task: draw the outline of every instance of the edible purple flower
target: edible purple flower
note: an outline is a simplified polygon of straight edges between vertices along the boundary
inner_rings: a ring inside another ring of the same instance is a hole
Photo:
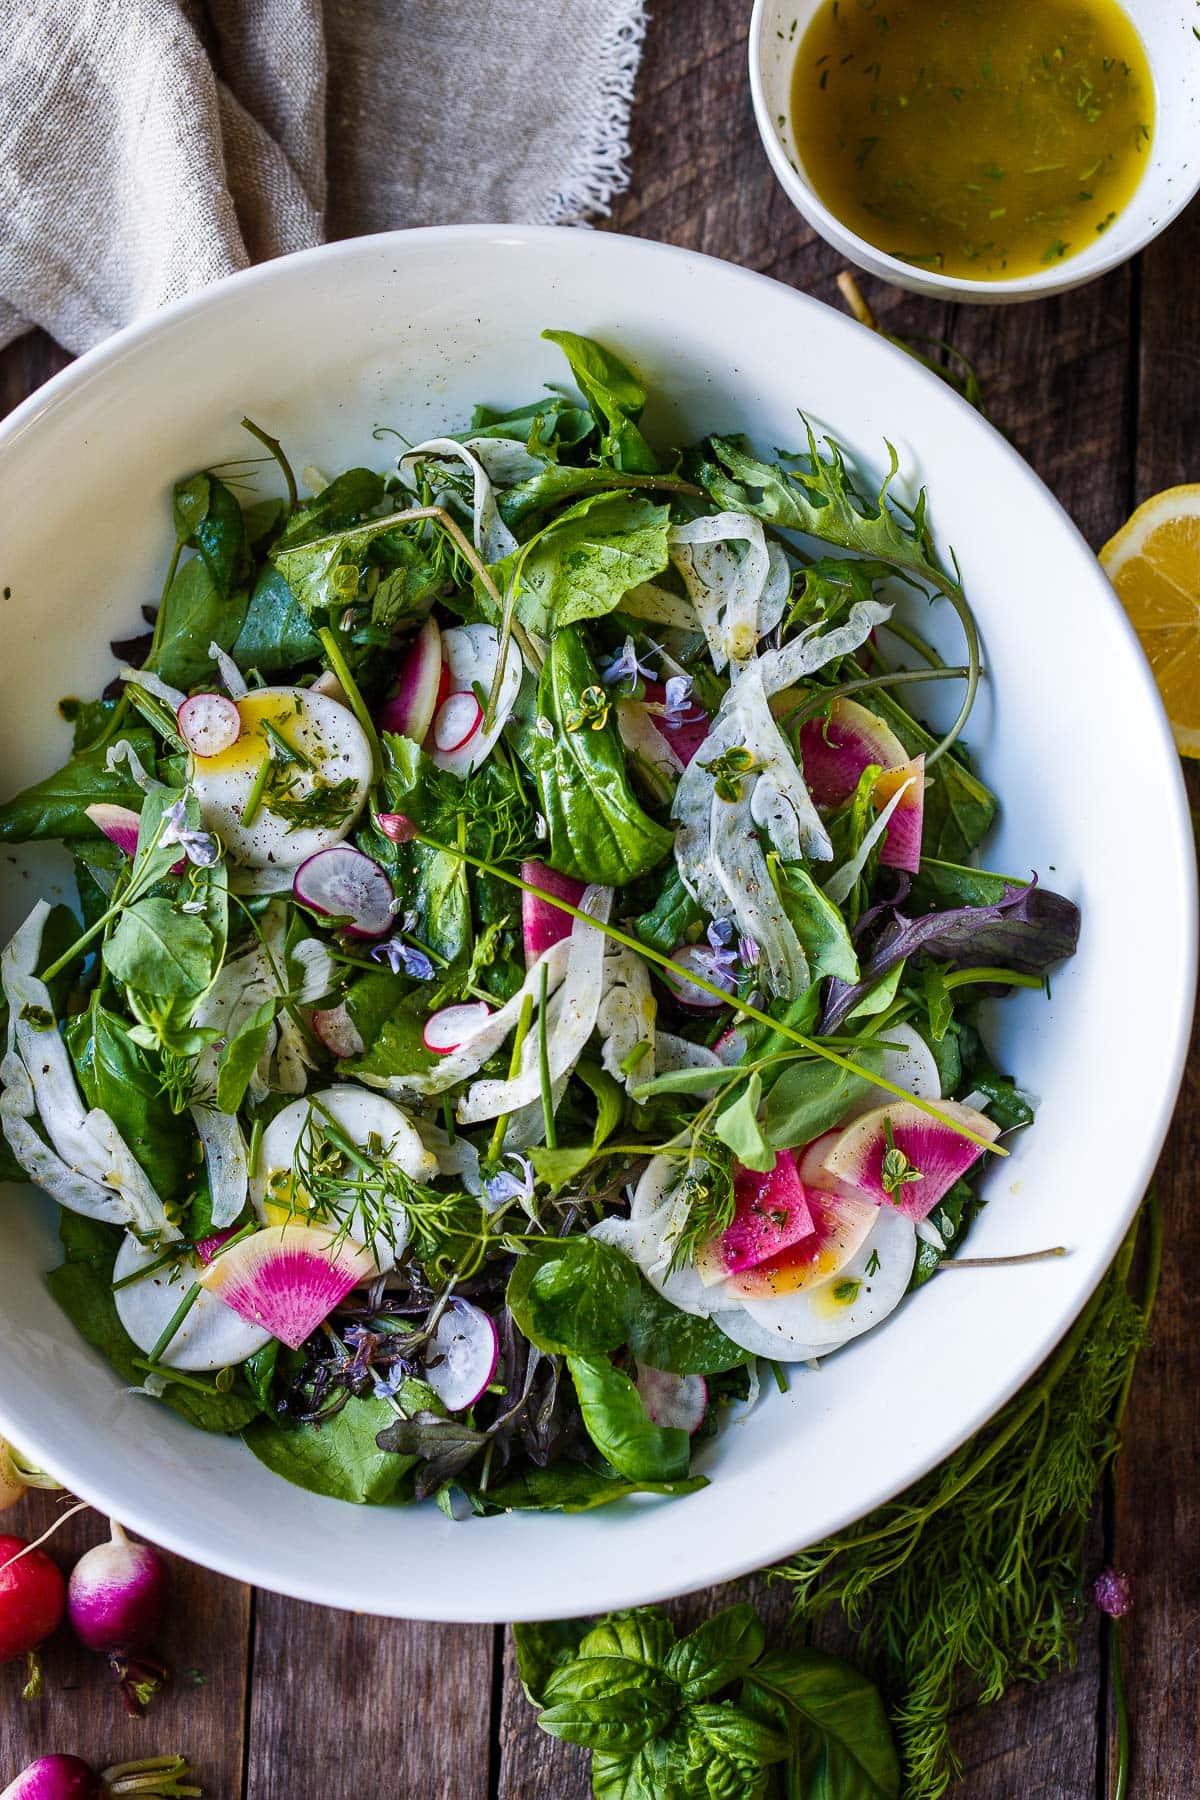
[[[688,722],[689,716],[693,711],[693,683],[691,678],[686,676],[670,676],[665,685],[664,715],[668,724],[676,728]]]
[[[164,828],[158,840],[160,847],[179,846],[193,865],[206,868],[214,866],[220,858],[220,847],[215,834],[188,828],[186,821],[186,799],[182,795],[164,814]]]
[[[526,1157],[517,1153],[509,1153],[502,1161],[516,1165],[520,1173],[514,1173],[503,1167],[495,1174],[483,1181],[483,1191],[490,1209],[497,1209],[517,1199],[527,1208],[533,1197],[534,1187],[534,1175],[531,1163]]]
[[[602,675],[603,683],[607,686],[628,682],[631,694],[636,687],[639,678],[654,680],[654,670],[639,660],[632,637],[627,637],[622,648],[609,662]]]
[[[738,956],[744,967],[750,968],[756,966],[759,960],[760,952],[758,943],[750,937],[740,936],[738,940]]]
[[[435,972],[432,960],[425,952],[406,944],[400,937],[392,937],[374,947],[370,953],[373,960],[386,962],[392,974],[404,973],[421,981],[432,979]]]
[[[1111,1619],[1118,1619],[1129,1613],[1133,1606],[1132,1586],[1128,1576],[1110,1567],[1102,1571],[1093,1582],[1093,1597],[1099,1610]]]

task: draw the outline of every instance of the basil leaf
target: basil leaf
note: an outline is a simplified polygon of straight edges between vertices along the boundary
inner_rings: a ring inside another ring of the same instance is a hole
[[[764,1137],[758,1116],[762,1101],[762,1079],[756,1070],[749,1077],[743,1090],[732,1103],[719,1112],[713,1123],[714,1134],[732,1149],[736,1158],[744,1167],[759,1172],[770,1172],[776,1160],[775,1151]]]
[[[689,1702],[698,1701],[726,1686],[744,1674],[763,1652],[766,1636],[753,1604],[742,1602],[729,1607],[709,1618],[672,1648],[666,1659],[665,1668]]]
[[[875,1686],[843,1660],[814,1649],[767,1653],[743,1683],[740,1702],[746,1710],[792,1734],[793,1758],[787,1772],[788,1800],[900,1800],[900,1768],[884,1704]]]
[[[690,1707],[687,1715],[692,1732],[702,1737],[708,1747],[729,1758],[748,1764],[753,1768],[762,1768],[783,1760],[789,1755],[791,1747],[788,1733],[774,1729],[737,1708],[732,1702],[696,1704]]]
[[[632,1755],[617,1754],[609,1752],[594,1752],[592,1767],[592,1800],[661,1800],[669,1790],[662,1785],[652,1744]]]
[[[842,1122],[852,1107],[859,1105],[873,1090],[871,1082],[824,1061],[796,1061],[787,1064],[769,1092],[763,1115],[763,1133],[767,1142],[776,1149],[805,1145]],[[883,1065],[883,1051],[869,1045],[856,1046],[853,1059],[863,1067],[880,1073]]]
[[[216,1103],[221,1112],[235,1115],[243,1104],[250,1081],[264,1052],[274,1019],[278,1002],[275,998],[270,998],[259,1006],[228,1041],[218,1060],[216,1090]]]
[[[673,1697],[669,1688],[642,1659],[631,1659],[619,1654],[589,1655],[585,1639],[577,1656],[554,1670],[546,1683],[546,1704],[552,1705],[565,1701],[590,1702],[636,1691],[643,1694],[658,1695],[667,1706],[673,1705]]]
[[[516,1623],[511,1627],[520,1679],[527,1697],[535,1707],[543,1707],[546,1684],[554,1670],[572,1660],[588,1630],[586,1620]]]
[[[600,1620],[586,1635],[579,1646],[581,1655],[595,1658],[610,1657],[628,1659],[652,1669],[670,1671],[670,1653],[675,1642],[675,1630],[667,1616],[656,1607],[643,1607],[613,1613]]]
[[[542,531],[493,567],[494,585],[504,594],[514,580],[517,585],[516,612],[526,627],[544,637],[556,628],[612,613],[629,590],[661,573],[668,565],[669,508],[628,492],[604,492],[588,497],[555,518]],[[482,604],[487,596],[477,588]]]
[[[86,807],[103,801],[127,806],[136,811],[142,807],[143,794],[124,763],[110,771],[104,766],[108,747],[76,754],[54,773],[23,790],[0,807],[0,843],[17,843],[45,839],[79,840],[102,839],[99,830],[86,815]],[[152,733],[139,727],[122,733],[145,764],[153,765],[158,740]]]
[[[568,331],[547,329],[540,335],[561,348],[599,429],[601,457],[623,471],[652,473],[658,470],[658,460],[636,425],[646,403],[646,391],[634,374],[619,358],[591,339]]]
[[[687,1432],[673,1427],[663,1428],[651,1423],[635,1384],[602,1356],[567,1356],[567,1366],[574,1382],[584,1425],[592,1442],[618,1473],[634,1480],[671,1480],[687,1475],[690,1456],[690,1441]]]
[[[567,730],[567,720],[579,707],[584,690],[601,684],[579,629],[569,626],[554,634],[538,686],[538,710],[551,726],[548,738],[535,728],[526,736],[525,751],[537,783],[541,807],[548,826],[550,842],[549,864],[559,872],[581,880],[621,886],[648,872],[672,853],[674,835],[646,815],[630,789],[623,750],[611,717],[597,730],[586,723],[576,730]]]
[[[639,1749],[657,1735],[672,1717],[673,1705],[664,1692],[631,1690],[589,1701],[570,1700],[546,1708],[539,1716],[538,1725],[552,1736],[590,1749],[628,1754]]]

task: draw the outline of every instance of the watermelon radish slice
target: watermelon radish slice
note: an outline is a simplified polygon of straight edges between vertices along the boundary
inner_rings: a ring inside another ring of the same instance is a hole
[[[123,1283],[132,1275],[140,1278],[114,1288],[113,1299],[120,1322],[130,1339],[145,1353],[154,1349],[194,1284],[199,1283],[206,1266],[211,1263],[227,1234],[218,1234],[197,1246],[194,1259],[181,1249],[179,1263],[155,1268],[161,1251],[141,1244],[132,1234],[125,1234],[113,1266],[113,1282]],[[203,1289],[160,1355],[165,1368],[201,1373],[236,1365],[265,1346],[272,1334],[255,1321],[240,1317]]]
[[[377,721],[380,729],[402,735],[418,744],[423,742],[430,729],[441,694],[444,672],[440,629],[431,617],[425,623],[406,651],[400,670],[395,691],[380,710]]]
[[[664,684],[649,681],[645,685],[645,699],[649,703],[648,716],[654,727],[686,768],[710,733],[710,719],[706,711],[693,699],[683,711],[669,718],[664,712],[654,709],[665,707],[666,691]]]
[[[433,741],[437,751],[451,753],[461,750],[479,731],[483,718],[483,709],[475,693],[451,692],[440,706],[433,722]]]
[[[983,1155],[982,1147],[907,1102],[897,1102],[866,1113],[842,1131],[824,1158],[825,1170],[850,1184],[865,1198],[897,1212],[914,1222],[923,1221],[959,1178]],[[990,1142],[999,1136],[1000,1126],[981,1113],[959,1102],[943,1101],[939,1108],[946,1118],[966,1127]],[[903,1160],[896,1159],[899,1172],[911,1172],[911,1180],[889,1179],[888,1159],[893,1148]]]
[[[132,857],[136,854],[140,822],[139,815],[131,809],[117,804],[98,801],[85,808],[87,816],[97,828],[127,856]]]
[[[231,1245],[196,1277],[202,1289],[220,1300],[242,1319],[296,1350],[356,1285],[376,1275],[376,1260],[370,1251],[350,1237],[316,1226],[291,1223],[266,1228]]]
[[[808,720],[800,727],[799,740],[805,782],[817,806],[837,805],[851,797],[864,770],[873,763],[888,771],[905,765],[909,758],[902,744],[886,724],[864,706],[846,697],[834,700],[827,715]]]
[[[209,692],[192,695],[180,706],[177,716],[181,736],[188,749],[197,757],[209,758],[220,754],[238,741],[242,728],[241,714],[234,700],[223,694]]]
[[[327,917],[347,921],[344,928],[348,937],[373,938],[383,935],[392,924],[396,902],[391,882],[382,866],[352,846],[341,844],[321,849],[300,864],[293,879],[293,891],[297,900],[314,912]]]
[[[491,1015],[491,1009],[482,1001],[447,1006],[432,1014],[423,1028],[423,1041],[427,1049],[436,1055],[448,1055],[459,1049],[486,1024]]]
[[[425,1379],[450,1413],[465,1411],[479,1400],[492,1381],[499,1354],[498,1334],[491,1318],[480,1308],[464,1300],[451,1300],[444,1310],[425,1354]]]
[[[549,901],[523,891],[522,898],[522,925],[525,960],[527,969],[547,950],[570,935],[574,922],[573,917]],[[587,884],[558,873],[539,861],[522,862],[520,874],[522,880],[578,908]]]
[[[925,783],[923,754],[897,768],[884,771],[875,782],[873,798],[877,806],[883,806],[900,788],[904,790],[890,817],[879,855],[880,864],[912,873],[919,871],[922,838]]]
[[[878,1217],[878,1209],[862,1196],[832,1194],[813,1188],[805,1190],[806,1203],[812,1222],[812,1232],[772,1256],[726,1277],[725,1291],[737,1299],[752,1300],[777,1298],[814,1288],[836,1276],[861,1247]]]
[[[693,1435],[702,1424],[708,1408],[708,1389],[704,1378],[697,1374],[682,1375],[639,1364],[636,1385],[648,1418],[658,1427],[681,1429]]]
[[[694,1261],[703,1281],[708,1285],[763,1263],[814,1234],[814,1222],[792,1151],[779,1151],[772,1171],[761,1173],[738,1167],[734,1176],[735,1216],[725,1231],[702,1246]]]

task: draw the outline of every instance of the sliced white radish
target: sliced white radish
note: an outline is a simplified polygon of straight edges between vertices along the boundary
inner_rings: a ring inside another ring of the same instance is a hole
[[[741,1063],[745,1056],[746,1048],[746,1039],[744,1033],[736,1027],[731,1027],[718,1037],[713,1046],[714,1051],[722,1066],[735,1066]]]
[[[240,718],[240,736],[227,748],[213,755],[192,755],[190,774],[206,828],[219,836],[233,864],[273,873],[277,868],[294,868],[321,849],[341,842],[356,822],[372,780],[372,755],[364,730],[347,707],[311,688],[274,687],[254,690],[239,701],[221,701],[235,708]],[[271,757],[272,788],[263,792],[264,761]],[[272,798],[279,800],[284,810],[273,811]]]
[[[813,1346],[834,1347],[871,1328],[895,1308],[907,1290],[916,1254],[916,1235],[911,1221],[889,1209],[878,1209],[873,1226],[854,1255],[842,1264],[837,1273],[817,1286],[771,1298],[746,1299],[742,1304],[749,1318],[772,1333],[779,1344],[776,1355],[795,1359],[800,1348],[810,1352]]]
[[[136,854],[140,823],[140,815],[129,808],[114,803],[96,802],[86,808],[86,815],[98,829],[126,855],[131,857]]]
[[[208,645],[208,654],[216,664],[222,682],[229,696],[235,701],[244,697],[249,691],[249,687],[241,671],[233,657],[215,640]]]
[[[248,1189],[248,1161],[247,1148],[238,1117],[199,1101],[188,1108],[203,1150],[208,1179],[212,1222],[219,1229],[231,1226],[241,1213],[246,1201]]]
[[[294,1223],[266,1228],[227,1246],[196,1276],[203,1290],[219,1299],[240,1318],[296,1350],[355,1286],[374,1277],[377,1265],[370,1251],[343,1233]]]
[[[733,1342],[753,1356],[788,1362],[810,1362],[839,1346],[833,1344],[802,1344],[793,1340],[783,1343],[777,1329],[762,1326],[740,1306],[712,1314],[713,1323]]]
[[[161,1358],[163,1366],[182,1371],[211,1371],[241,1363],[271,1340],[272,1333],[262,1325],[245,1321],[213,1295],[201,1290]],[[193,1258],[181,1253],[181,1262],[156,1269],[128,1285],[116,1287],[113,1298],[123,1329],[144,1353],[153,1349],[206,1265],[201,1255]],[[119,1282],[158,1261],[164,1252],[144,1246],[134,1236],[124,1236],[113,1267],[113,1280]]]
[[[338,844],[319,850],[298,867],[292,884],[296,899],[311,910],[330,919],[343,921],[347,936],[357,938],[378,938],[390,929],[395,913],[396,901],[390,878],[377,862],[352,846]]]
[[[691,1434],[695,1433],[703,1422],[708,1406],[708,1389],[704,1378],[697,1374],[681,1375],[639,1364],[636,1385],[648,1418],[659,1427],[681,1429]]]
[[[182,703],[177,716],[181,736],[187,748],[197,757],[210,758],[230,748],[240,738],[242,727],[241,716],[234,701],[225,695],[214,693],[199,693],[191,696]]]
[[[262,1136],[256,1170],[249,1187],[249,1199],[259,1217],[274,1225],[307,1213],[312,1202],[295,1171],[299,1151],[302,1160],[306,1143],[320,1144],[326,1113],[354,1145],[383,1162],[392,1163],[414,1181],[425,1183],[437,1177],[437,1156],[425,1146],[412,1120],[398,1105],[381,1095],[347,1081],[284,1107],[267,1125]],[[389,1270],[408,1239],[409,1227],[406,1213],[398,1201],[388,1207],[388,1217],[367,1244],[381,1272]],[[360,1242],[366,1242],[366,1233],[355,1211],[355,1195],[348,1185],[345,1201],[328,1209],[334,1224],[351,1230]]]
[[[361,1055],[365,1048],[365,1044],[344,1003],[332,1008],[313,1011],[310,1020],[313,1030],[326,1049],[337,1058],[347,1058]]]
[[[467,1301],[455,1298],[444,1310],[425,1354],[425,1379],[450,1413],[462,1412],[475,1404],[487,1389],[493,1377],[498,1359],[499,1343],[496,1329],[489,1315]]]
[[[888,1047],[884,1048],[881,1075],[918,1098],[934,1101],[941,1100],[941,1083],[937,1064],[925,1039],[908,1024],[888,1025],[884,1027],[880,1035]],[[876,1108],[884,1095],[873,1086],[846,1114],[844,1123]]]
[[[451,692],[440,706],[433,722],[433,741],[437,752],[454,753],[466,746],[479,730],[483,719],[483,709],[475,693]]]
[[[488,623],[479,622],[452,628],[442,634],[443,659],[449,674],[451,694],[475,695],[476,687],[490,696],[499,659],[499,639],[496,629]],[[472,732],[467,740],[454,749],[435,748],[432,753],[434,761],[441,767],[461,777],[467,776],[485,760],[510,714],[520,688],[524,665],[517,644],[509,640],[497,704],[487,728]]]
[[[483,1002],[469,1002],[450,1005],[441,1009],[430,1016],[423,1029],[423,1040],[427,1049],[438,1055],[446,1055],[457,1051],[481,1030],[491,1016],[491,1009]]]
[[[349,706],[349,699],[338,677],[330,670],[325,670],[312,683],[309,691],[332,699],[343,706]]]
[[[444,670],[440,629],[432,618],[427,620],[406,650],[401,666],[395,691],[380,710],[377,721],[381,730],[400,734],[418,744],[423,743],[433,721],[443,686]]]

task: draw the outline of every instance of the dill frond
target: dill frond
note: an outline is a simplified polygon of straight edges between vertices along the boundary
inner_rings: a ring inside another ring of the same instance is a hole
[[[732,1224],[736,1207],[733,1180],[734,1157],[732,1151],[714,1136],[708,1135],[695,1141],[683,1179],[672,1198],[687,1208],[685,1220],[674,1239],[670,1265],[672,1271],[695,1258],[700,1248]]]

